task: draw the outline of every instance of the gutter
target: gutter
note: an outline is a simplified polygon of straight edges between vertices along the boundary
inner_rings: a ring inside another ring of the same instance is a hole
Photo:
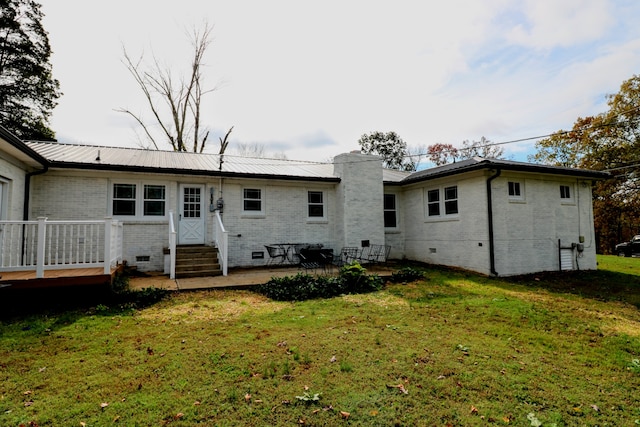
[[[495,174],[488,178],[486,183],[487,187],[487,198],[488,220],[489,242],[490,271],[493,276],[498,276],[498,273],[495,269],[495,243],[494,239],[493,218],[492,193],[491,185],[493,180],[497,178],[501,175],[501,170],[502,169],[498,168],[495,173]]]

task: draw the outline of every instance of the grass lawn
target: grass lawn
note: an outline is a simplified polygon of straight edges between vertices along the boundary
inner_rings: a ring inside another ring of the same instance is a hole
[[[87,307],[19,315],[0,321],[0,426],[165,426],[285,426],[289,425],[438,426],[508,425],[513,426],[632,426],[640,423],[640,259],[600,256],[598,272],[552,273],[509,279],[494,279],[459,271],[425,267],[426,280],[404,284],[390,284],[377,293],[292,303],[274,302],[249,291],[208,291],[179,293],[143,310],[103,303]]]

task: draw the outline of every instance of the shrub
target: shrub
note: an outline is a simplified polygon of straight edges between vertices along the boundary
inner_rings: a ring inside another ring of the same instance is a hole
[[[278,278],[273,278],[268,282],[258,286],[256,290],[269,298],[280,301],[300,301],[317,298],[330,298],[343,294],[371,292],[381,289],[384,281],[377,275],[367,275],[365,270],[359,263],[355,262],[342,267],[338,277],[316,276],[300,273],[294,276],[289,276]]]
[[[391,275],[390,281],[394,283],[406,283],[418,280],[424,279],[424,274],[423,272],[410,267],[404,267],[399,270],[395,272]]]

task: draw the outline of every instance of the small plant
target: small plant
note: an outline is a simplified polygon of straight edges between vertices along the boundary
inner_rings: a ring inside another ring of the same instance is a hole
[[[296,399],[303,402],[308,403],[315,402],[320,400],[320,395],[322,394],[318,393],[312,394],[307,391],[305,391],[302,395],[296,396]]]
[[[341,361],[340,364],[340,371],[343,372],[351,372],[353,371],[353,367],[350,363],[345,361]]]

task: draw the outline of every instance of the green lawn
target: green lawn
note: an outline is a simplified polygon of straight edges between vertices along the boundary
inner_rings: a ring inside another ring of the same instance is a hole
[[[142,310],[106,301],[86,307],[14,316],[0,323],[0,426],[38,426],[186,426],[201,425],[224,426],[351,425],[374,426],[472,426],[476,425],[517,426],[632,426],[640,422],[640,259],[600,256],[598,272],[554,273],[500,280],[452,270],[425,267],[425,281],[390,285],[376,293],[294,303],[274,302],[249,291],[183,292]]]

